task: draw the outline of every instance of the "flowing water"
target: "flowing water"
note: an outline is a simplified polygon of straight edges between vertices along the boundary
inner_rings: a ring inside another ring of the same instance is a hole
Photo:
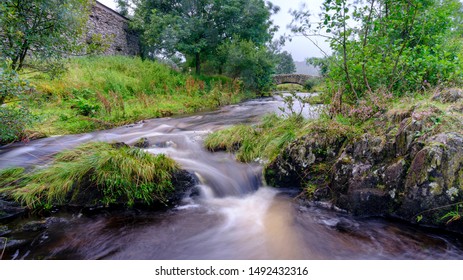
[[[202,142],[205,136],[212,131],[239,123],[256,123],[265,113],[276,112],[282,104],[280,98],[265,98],[227,107],[215,112],[177,118],[156,119],[133,125],[105,131],[37,140],[27,144],[17,144],[0,149],[0,168],[11,166],[27,166],[46,164],[56,152],[90,141],[126,142],[131,145],[144,136],[150,140],[151,146],[147,151],[153,153],[165,153],[179,162],[183,168],[195,173],[200,181],[200,196],[186,198],[182,205],[167,211],[156,211],[137,210],[74,214],[58,212],[47,218],[23,217],[0,227],[0,248],[3,241],[9,241],[3,259],[459,259],[463,257],[463,247],[457,236],[427,231],[399,223],[378,219],[355,219],[345,214],[316,207],[302,206],[294,201],[289,191],[272,189],[263,185],[261,175],[262,168],[258,163],[244,164],[236,162],[231,154],[223,153],[211,153],[202,148]],[[306,116],[315,114],[310,108],[305,111]]]

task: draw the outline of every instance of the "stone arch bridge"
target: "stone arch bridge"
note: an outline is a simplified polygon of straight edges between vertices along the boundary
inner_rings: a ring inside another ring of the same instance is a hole
[[[290,83],[294,84],[298,84],[304,86],[307,80],[314,78],[316,78],[316,76],[307,75],[303,74],[280,74],[278,75],[274,75],[273,78],[274,82],[276,85]]]

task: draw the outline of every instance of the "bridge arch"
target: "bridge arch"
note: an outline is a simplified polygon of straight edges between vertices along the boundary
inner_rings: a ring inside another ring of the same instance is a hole
[[[308,75],[302,74],[280,74],[278,75],[274,75],[273,78],[274,82],[276,85],[290,83],[294,84],[298,84],[304,86],[308,79],[309,80],[315,78],[315,76]]]

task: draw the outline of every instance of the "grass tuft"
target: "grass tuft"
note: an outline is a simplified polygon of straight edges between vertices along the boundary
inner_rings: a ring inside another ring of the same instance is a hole
[[[255,126],[240,125],[212,133],[205,139],[205,147],[211,151],[224,150],[231,152],[236,152],[236,156],[239,161],[245,162],[249,162],[254,160],[265,161],[271,160],[278,155],[278,154],[285,145],[296,139],[300,128],[304,125],[306,121],[296,118],[282,118],[272,114],[264,117],[261,123]]]
[[[137,202],[149,205],[156,200],[164,202],[166,195],[174,190],[171,181],[172,175],[178,168],[175,162],[164,155],[152,155],[140,149],[126,146],[119,147],[114,144],[96,142],[85,144],[73,150],[63,152],[57,155],[53,163],[46,167],[26,174],[20,173],[20,169],[9,169],[0,173],[0,186],[10,186],[8,189],[2,188],[0,192],[5,192],[18,201],[30,208],[48,208],[55,206],[72,204],[90,206],[100,205],[123,204],[130,206]],[[11,189],[11,181],[10,176],[2,175],[7,173],[16,175],[15,187]]]

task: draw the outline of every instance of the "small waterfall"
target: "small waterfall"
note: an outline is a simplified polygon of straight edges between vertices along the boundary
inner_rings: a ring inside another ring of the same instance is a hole
[[[5,254],[6,258],[56,259],[415,259],[461,259],[463,246],[452,237],[432,234],[403,225],[399,225],[382,220],[358,220],[346,215],[321,209],[300,206],[278,190],[263,186],[262,177],[262,167],[255,163],[248,164],[238,163],[231,154],[222,152],[210,153],[202,147],[203,138],[212,131],[239,123],[255,123],[266,113],[277,112],[282,103],[280,98],[267,98],[225,107],[218,111],[185,117],[157,119],[129,126],[86,134],[55,137],[33,141],[27,144],[19,143],[0,148],[0,168],[46,164],[55,153],[91,141],[124,142],[130,145],[135,143],[141,138],[147,138],[150,144],[146,151],[155,154],[165,154],[173,158],[185,169],[197,175],[199,182],[200,196],[185,198],[185,204],[166,212],[158,212],[135,210],[88,216],[63,213],[58,213],[50,218],[57,222],[42,232],[31,232],[28,241]],[[31,220],[21,220],[15,222],[18,229]],[[21,231],[18,236],[8,236],[13,239],[27,239]]]

